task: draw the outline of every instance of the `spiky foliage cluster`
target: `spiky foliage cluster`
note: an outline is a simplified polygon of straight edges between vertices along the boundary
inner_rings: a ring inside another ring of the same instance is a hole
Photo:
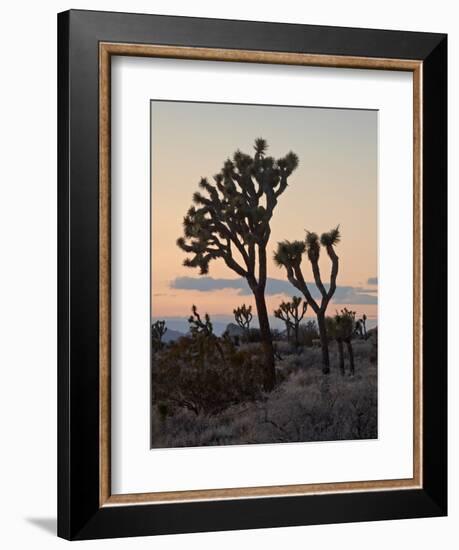
[[[197,310],[196,305],[192,305],[192,315],[188,319],[190,331],[192,335],[200,335],[209,336],[213,334],[213,326],[208,313],[205,313],[204,319],[203,321],[201,317]]]
[[[151,329],[151,333],[152,345],[153,351],[157,351],[161,349],[163,345],[162,340],[163,337],[167,331],[166,322],[163,320],[161,321],[159,320],[152,324]]]
[[[184,236],[177,241],[178,246],[191,256],[184,261],[185,266],[199,268],[202,275],[208,273],[210,261],[221,257],[229,267],[241,276],[253,276],[255,272],[256,254],[256,247],[265,248],[270,235],[269,224],[279,196],[286,190],[288,178],[297,167],[299,162],[296,154],[292,152],[277,160],[270,156],[266,156],[268,145],[265,139],[258,138],[254,144],[255,153],[253,157],[238,150],[234,154],[232,159],[227,159],[220,172],[215,175],[213,184],[203,177],[200,182],[201,191],[196,192],[193,196],[194,205],[190,208],[183,220]],[[235,257],[236,250],[240,259]]]
[[[249,331],[251,322],[253,317],[252,313],[252,309],[251,305],[247,306],[244,304],[239,307],[234,309],[233,312],[235,319],[238,325],[247,332]]]
[[[292,268],[301,265],[302,256],[306,249],[306,244],[302,241],[284,241],[279,243],[278,242],[278,247],[274,254],[274,263],[279,267],[285,266],[283,267],[291,266]]]
[[[306,249],[308,257],[311,262],[317,262],[319,258],[320,254],[320,245],[319,238],[317,234],[313,232],[307,231],[305,240],[306,244]]]
[[[325,247],[334,246],[340,242],[341,238],[340,232],[339,230],[339,226],[337,226],[337,227],[321,235],[321,244]]]

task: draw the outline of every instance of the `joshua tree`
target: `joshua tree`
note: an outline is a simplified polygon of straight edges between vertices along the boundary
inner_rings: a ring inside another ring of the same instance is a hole
[[[287,336],[287,341],[290,342],[290,334],[292,326],[292,323],[290,315],[290,310],[286,302],[282,302],[277,310],[274,310],[274,316],[279,319],[285,323]]]
[[[151,329],[152,347],[155,352],[160,350],[163,346],[162,339],[164,335],[167,331],[167,327],[165,325],[165,321],[159,320],[152,324]]]
[[[274,258],[277,265],[285,267],[288,279],[296,288],[302,292],[306,300],[316,314],[321,343],[322,357],[322,370],[324,374],[329,374],[330,366],[327,333],[325,321],[325,314],[329,303],[335,291],[339,265],[339,259],[333,247],[340,242],[340,235],[339,226],[327,233],[323,233],[320,239],[316,233],[307,232],[305,242],[299,241],[290,242],[286,241],[279,243]],[[313,298],[303,275],[301,268],[302,254],[306,251],[311,264],[315,283],[321,295],[320,304]],[[329,286],[327,291],[322,281],[319,266],[320,248],[321,244],[325,248],[332,263]]]
[[[209,336],[213,334],[213,326],[210,320],[209,314],[205,312],[204,321],[202,321],[201,317],[197,310],[197,308],[194,304],[192,307],[192,315],[188,318],[188,322],[190,326],[190,331],[192,335],[200,335]]]
[[[184,261],[185,266],[200,269],[200,274],[208,274],[210,261],[221,258],[227,266],[240,276],[245,278],[254,295],[265,357],[265,371],[264,386],[266,390],[272,390],[275,384],[274,352],[265,298],[265,290],[267,278],[267,246],[271,233],[270,222],[279,197],[285,191],[289,177],[298,165],[298,157],[292,152],[277,160],[270,156],[266,156],[268,145],[264,139],[259,138],[254,142],[255,153],[253,157],[238,150],[234,154],[232,160],[227,159],[219,173],[214,176],[214,184],[209,183],[207,179],[201,179],[199,186],[206,193],[196,192],[193,196],[194,205],[189,209],[183,221],[184,237],[178,239],[177,245],[191,256]]]
[[[346,308],[343,308],[340,313],[335,316],[339,318],[339,323],[340,331],[342,339],[346,344],[347,349],[349,357],[350,369],[350,374],[354,376],[355,370],[354,357],[352,343],[352,339],[355,333],[355,317],[356,313],[355,311],[351,311]]]
[[[363,314],[362,318],[356,321],[355,324],[355,334],[359,336],[361,338],[367,340],[368,336],[366,328],[366,322],[367,318],[366,314]]]
[[[285,322],[287,331],[287,337],[290,341],[290,332],[293,328],[295,346],[298,347],[299,339],[299,325],[305,314],[307,309],[307,302],[302,300],[300,297],[293,296],[291,302],[282,302],[277,310],[274,311],[274,316]]]
[[[366,314],[363,314],[361,321],[362,328],[363,332],[363,336],[365,340],[367,339],[367,335],[366,324],[367,317]]]
[[[343,344],[343,338],[341,322],[341,316],[337,314],[333,317],[326,317],[326,326],[328,338],[330,340],[336,340],[338,348],[339,362],[339,368],[342,375],[346,374],[345,373],[344,355]]]
[[[252,312],[251,314],[252,308],[249,304],[248,308],[244,303],[243,305],[233,310],[234,317],[237,323],[243,330],[246,336],[246,340],[248,341],[250,332],[250,324],[253,317]]]

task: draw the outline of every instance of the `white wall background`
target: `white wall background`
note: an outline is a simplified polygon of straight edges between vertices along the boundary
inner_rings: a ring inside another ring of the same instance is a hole
[[[364,0],[329,0],[325,3],[284,0],[280,2],[234,0],[219,3],[211,0],[99,1],[81,0],[73,5],[59,0],[51,0],[45,3],[9,2],[3,6],[0,27],[1,54],[0,117],[0,330],[0,546],[9,549],[33,547],[38,550],[65,546],[65,542],[55,537],[56,498],[56,13],[70,8],[90,9],[347,26],[385,28],[449,33],[450,125],[450,281],[458,280],[459,248],[458,185],[458,129],[459,26],[454,3],[448,0],[405,2],[386,0],[375,3]],[[459,381],[457,335],[459,327],[457,317],[450,313],[450,480],[450,518],[278,529],[121,540],[87,542],[87,548],[148,548],[154,543],[158,549],[198,548],[275,547],[308,547],[379,550],[390,547],[423,549],[456,547],[459,536],[459,422],[459,401],[454,393]],[[451,313],[459,307],[457,288],[451,283],[449,297]]]

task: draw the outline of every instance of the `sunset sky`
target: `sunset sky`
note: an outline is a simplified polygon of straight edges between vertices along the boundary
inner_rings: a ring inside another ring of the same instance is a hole
[[[278,240],[304,240],[306,229],[320,234],[340,224],[342,239],[336,250],[340,260],[338,287],[334,301],[329,306],[330,315],[345,306],[367,315],[375,325],[377,309],[377,111],[355,110],[153,101],[151,105],[152,159],[152,318],[187,318],[193,303],[201,310],[226,321],[235,307],[243,303],[254,305],[254,301],[244,282],[219,259],[211,263],[208,277],[200,277],[198,270],[183,267],[182,263],[186,256],[176,245],[176,239],[182,235],[182,219],[192,202],[192,195],[202,177],[211,178],[237,149],[253,155],[253,143],[256,137],[264,137],[270,145],[267,153],[279,159],[292,149],[299,157],[299,166],[289,179],[289,186],[280,198],[271,222],[272,233],[268,248],[268,271],[267,304],[270,315],[280,301],[298,293],[285,279],[285,271],[274,266],[272,256]],[[330,261],[323,250],[320,265],[324,282],[329,282]],[[313,280],[309,262],[304,256],[303,272],[307,281]]]

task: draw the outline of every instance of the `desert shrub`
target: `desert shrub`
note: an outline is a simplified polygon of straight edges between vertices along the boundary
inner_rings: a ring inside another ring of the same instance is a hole
[[[185,408],[178,408],[175,414],[163,418],[153,415],[152,447],[177,447],[261,443],[369,439],[377,437],[377,398],[376,371],[367,358],[365,368],[359,368],[354,377],[344,377],[334,369],[325,380],[321,372],[319,355],[317,368],[292,370],[289,375],[282,373],[283,381],[270,394],[262,394],[260,399],[230,406],[216,415],[196,414]]]
[[[319,334],[316,322],[312,320],[310,320],[305,323],[300,324],[299,329],[298,340],[300,345],[306,346],[311,348],[313,344],[313,340],[317,340],[319,338]]]
[[[177,402],[179,396],[194,387],[184,389],[184,379],[177,385],[173,376],[168,382],[169,392],[175,399],[156,399],[152,417],[152,447],[182,447],[208,445],[222,445],[283,442],[347,440],[376,438],[378,434],[377,417],[377,368],[371,361],[371,339],[356,346],[356,376],[342,376],[338,370],[336,343],[331,346],[331,373],[326,378],[321,374],[321,349],[305,348],[303,355],[287,354],[276,365],[276,377],[278,384],[272,392],[266,393],[255,388],[249,399],[231,398],[230,392],[229,375],[224,375],[222,368],[217,366],[217,370],[224,378],[214,386],[216,394],[210,397],[219,403],[214,407],[199,406],[195,410]],[[242,347],[241,365],[249,365],[244,354],[256,357],[257,345],[251,344]],[[175,354],[180,354],[188,341],[175,349]],[[163,357],[166,352],[166,348],[157,354],[158,358]],[[225,357],[229,352],[222,341]]]
[[[248,332],[248,342],[251,343],[261,343],[262,341],[261,333],[259,328],[250,328]],[[280,337],[280,332],[276,329],[271,329],[271,336],[273,341],[278,340],[282,337]]]
[[[354,354],[355,358],[359,358],[363,359],[371,356],[371,342],[367,340],[355,340],[353,343]]]
[[[196,414],[215,415],[231,405],[255,399],[259,396],[263,380],[263,362],[259,349],[237,349],[229,339],[218,337],[212,334],[202,334],[196,333],[189,337],[183,337],[155,355],[152,365],[152,391],[153,403],[162,409],[157,412],[163,417],[176,413],[177,406],[185,408]]]

